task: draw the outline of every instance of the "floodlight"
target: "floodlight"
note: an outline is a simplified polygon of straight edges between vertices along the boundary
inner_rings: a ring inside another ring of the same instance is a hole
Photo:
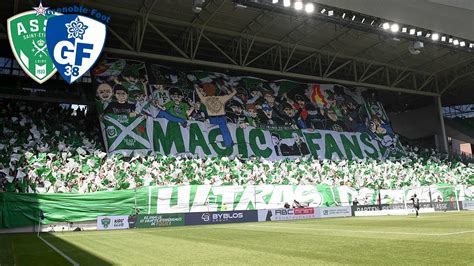
[[[314,5],[311,3],[309,3],[305,5],[305,9],[306,13],[310,13],[314,12]]]
[[[409,34],[411,35],[415,35],[416,29],[410,29]]]
[[[403,33],[406,33],[407,32],[407,28],[405,27],[403,27],[402,30]]]
[[[461,41],[460,44],[461,47],[464,47],[466,45],[465,41]]]
[[[453,38],[449,38],[449,43],[452,43],[453,42]]]
[[[294,8],[297,10],[302,10],[303,8],[303,3],[300,1],[296,1],[294,4]]]
[[[334,15],[334,11],[333,10],[329,10],[331,11],[328,11],[328,16],[333,16]]]
[[[446,36],[442,36],[441,39],[442,42],[445,42],[446,40]]]
[[[321,14],[323,14],[327,11],[326,10],[324,7],[321,11]]]
[[[291,5],[291,0],[283,0],[283,3],[284,7],[290,7]]]
[[[438,41],[439,39],[439,34],[437,33],[433,33],[431,37],[432,40],[434,41]]]
[[[391,25],[390,30],[395,33],[396,32],[400,31],[399,30],[399,25],[395,23]]]
[[[419,36],[423,35],[422,34],[422,31],[418,31],[416,35]]]
[[[276,0],[272,0],[273,5],[274,4],[276,4],[280,1]]]
[[[453,44],[457,46],[458,44],[459,46],[459,40],[455,39],[453,42]]]
[[[388,30],[390,28],[390,24],[387,22],[385,22],[385,24],[384,22],[382,26],[384,30]]]

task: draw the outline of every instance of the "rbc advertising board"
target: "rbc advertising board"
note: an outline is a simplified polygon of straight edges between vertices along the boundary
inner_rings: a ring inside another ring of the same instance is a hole
[[[297,208],[293,209],[276,209],[262,210],[258,210],[258,221],[265,221],[286,220],[290,220],[309,219],[316,218],[316,208]]]

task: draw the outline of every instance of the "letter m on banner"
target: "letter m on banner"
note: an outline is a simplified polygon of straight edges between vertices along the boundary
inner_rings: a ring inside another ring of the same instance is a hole
[[[126,115],[105,115],[102,120],[102,128],[105,133],[103,137],[109,153],[120,153],[128,156],[129,155],[134,152],[146,153],[151,151],[151,144],[149,140],[153,133],[147,131],[147,122],[148,120],[142,117],[130,118]]]

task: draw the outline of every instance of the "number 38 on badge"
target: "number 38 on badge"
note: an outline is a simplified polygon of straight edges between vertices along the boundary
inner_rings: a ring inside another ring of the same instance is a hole
[[[46,30],[46,41],[49,54],[56,68],[63,78],[70,84],[78,79],[91,68],[98,58],[104,46],[106,35],[106,28],[105,24],[84,16],[74,14],[53,17],[49,18]]]

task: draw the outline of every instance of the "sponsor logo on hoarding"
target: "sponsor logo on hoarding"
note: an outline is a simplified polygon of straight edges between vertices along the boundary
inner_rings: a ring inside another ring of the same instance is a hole
[[[185,222],[187,225],[200,224],[226,223],[239,222],[248,222],[257,221],[257,211],[228,211],[224,212],[216,212],[194,213],[185,213]]]
[[[162,227],[184,225],[184,214],[147,214],[145,215],[138,215],[137,220],[136,227],[139,228]]]
[[[293,209],[284,209],[264,210],[260,210],[258,211],[259,215],[259,221],[263,221],[284,220],[305,219],[309,219],[317,217],[316,216],[315,208],[297,208]]]
[[[314,208],[296,208],[298,209],[294,209],[294,215],[304,215],[313,214],[315,213]]]
[[[129,216],[127,215],[122,215],[120,216],[101,216],[97,217],[97,229],[100,230],[106,230],[121,229],[125,229],[129,228]]]
[[[111,222],[111,219],[107,217],[101,219],[101,224],[102,224],[104,228],[108,228]]]
[[[474,201],[470,201],[469,200],[465,201],[462,201],[462,205],[461,203],[462,209],[469,210],[473,210],[474,208]]]
[[[323,207],[317,208],[319,211],[319,215],[318,213],[317,218],[323,218],[338,217],[342,217],[351,216],[352,214],[351,207],[349,206],[345,206],[347,207]]]

